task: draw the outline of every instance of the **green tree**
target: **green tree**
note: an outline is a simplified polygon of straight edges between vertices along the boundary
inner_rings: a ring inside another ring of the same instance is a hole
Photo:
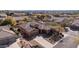
[[[8,25],[15,26],[16,24],[16,20],[12,19],[6,19],[0,24],[3,25]]]
[[[6,20],[5,20],[0,24],[3,25],[9,25],[10,23],[10,21]]]

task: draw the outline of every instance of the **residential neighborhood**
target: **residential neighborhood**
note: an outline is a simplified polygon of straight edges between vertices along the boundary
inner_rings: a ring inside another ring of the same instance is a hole
[[[37,10],[31,11],[33,10],[26,11],[28,10],[24,11],[20,11],[16,10],[17,11],[9,10],[4,10],[0,11],[0,48],[78,48],[79,44],[79,12],[78,10],[72,11],[73,10],[65,11],[53,11],[53,10],[51,11],[47,10],[49,11],[43,10]]]

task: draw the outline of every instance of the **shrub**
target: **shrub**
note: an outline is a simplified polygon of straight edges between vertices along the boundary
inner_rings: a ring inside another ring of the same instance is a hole
[[[75,37],[74,40],[75,43],[79,44],[79,37]]]
[[[16,24],[16,20],[14,19],[6,19],[0,24],[3,25],[8,25],[15,26]]]

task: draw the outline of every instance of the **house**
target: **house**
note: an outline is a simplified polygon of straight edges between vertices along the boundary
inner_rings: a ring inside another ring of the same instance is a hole
[[[54,22],[61,23],[68,18],[66,17],[53,17]]]
[[[49,34],[51,32],[52,34],[52,29],[43,22],[39,21],[41,22],[33,22],[29,25],[32,27],[38,29],[40,34]]]
[[[30,23],[26,24],[24,24],[17,26],[20,30],[20,31],[24,38],[29,38],[38,34],[39,32],[39,30],[34,28],[30,27]]]
[[[76,20],[71,24],[70,28],[73,30],[78,30],[79,32],[79,20]]]
[[[21,21],[25,19],[26,18],[28,17],[26,16],[12,16],[14,20],[15,19],[17,21]]]
[[[5,20],[7,16],[6,14],[2,13],[0,13],[0,20]]]
[[[8,32],[3,30],[0,28],[0,47],[5,46],[5,45],[8,46],[14,42],[16,41],[17,36]]]
[[[14,13],[13,16],[25,16],[27,14],[23,13]]]

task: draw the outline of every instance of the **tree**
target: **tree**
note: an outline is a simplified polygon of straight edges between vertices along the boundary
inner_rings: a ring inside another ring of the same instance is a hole
[[[24,23],[27,23],[28,21],[27,17],[26,19],[25,17],[23,20]],[[22,21],[21,20],[21,22],[22,22]]]
[[[10,23],[10,21],[6,20],[5,20],[0,24],[3,25],[9,25]]]
[[[14,26],[16,25],[16,20],[14,19],[10,19],[11,25]]]
[[[1,25],[8,25],[15,26],[16,24],[16,20],[12,18],[8,18],[4,20]]]

